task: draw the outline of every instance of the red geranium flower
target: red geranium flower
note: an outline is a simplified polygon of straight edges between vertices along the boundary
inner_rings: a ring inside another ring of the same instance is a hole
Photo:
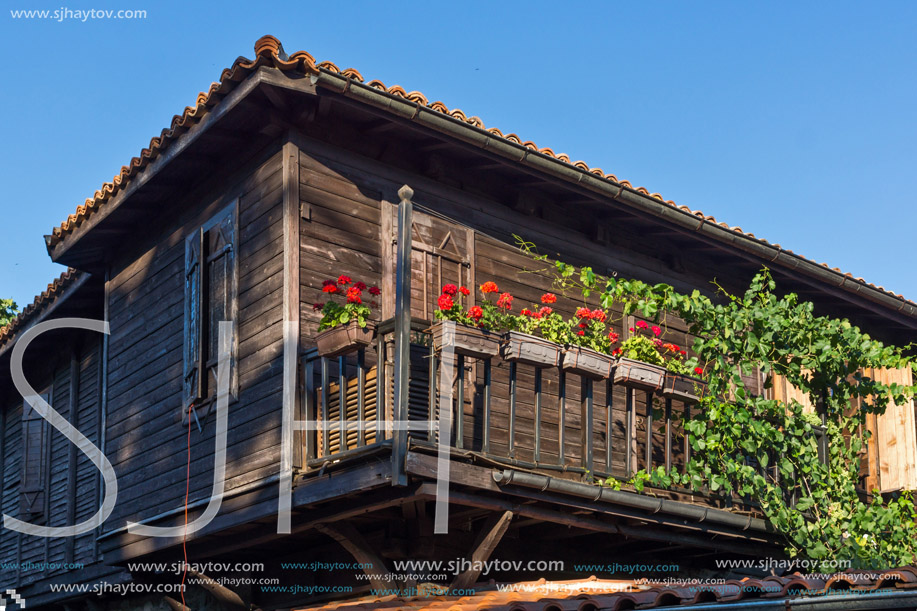
[[[470,290],[466,287],[464,286],[460,286],[458,290],[462,295],[467,296],[470,294]]]
[[[527,316],[533,316],[534,314],[535,313],[528,309],[522,309],[520,313],[520,315]]]
[[[639,321],[636,323],[636,327],[640,329],[644,329],[648,328],[649,324],[644,321]]]
[[[319,303],[314,303],[313,305],[313,309],[317,311],[318,310],[322,310],[324,306],[324,303]]]
[[[592,312],[592,318],[601,322],[605,322],[606,318],[606,315],[604,311],[600,309],[597,309]]]
[[[336,285],[332,284],[328,284],[323,287],[323,292],[331,294],[332,293],[337,293],[338,289]]]
[[[581,318],[590,319],[592,315],[592,311],[585,307],[581,307],[576,310],[576,317]]]
[[[556,303],[557,299],[556,295],[552,293],[544,293],[541,298],[541,302],[545,304],[552,304]]]
[[[362,300],[361,296],[362,292],[355,287],[350,287],[347,291],[346,295],[348,303],[361,304]]]
[[[336,281],[334,280],[329,280],[331,279],[323,281],[322,287],[323,286],[336,285]]]
[[[458,287],[453,284],[447,284],[442,287],[442,294],[450,296],[455,296],[458,291]]]
[[[703,375],[703,368],[701,367],[695,367],[694,370],[695,375],[699,375],[697,376]]]
[[[361,281],[359,281],[354,284],[354,287],[361,291],[365,290],[367,289],[367,285]]]
[[[345,275],[340,275],[337,281],[339,285],[345,286],[351,283],[353,281],[352,280],[349,276]]]
[[[630,327],[629,330],[631,332],[635,332],[635,331],[634,327]]]
[[[512,305],[513,298],[511,294],[506,292],[501,294],[497,302],[497,306],[504,309],[511,309]]]
[[[500,292],[496,283],[491,281],[488,281],[481,285],[480,290],[484,293],[495,293]]]
[[[680,354],[684,356],[685,355],[687,354],[685,350],[681,350]]]
[[[623,349],[619,347],[619,348],[616,349],[612,351],[612,355],[616,356],[621,354],[623,353]]]
[[[541,317],[547,316],[553,313],[553,309],[549,307],[545,306],[544,306],[542,307],[541,307],[538,313],[540,318]]]
[[[578,337],[579,336],[583,336],[585,335],[585,331],[583,330],[581,330],[577,332]]]
[[[611,330],[608,334],[608,337],[611,343],[613,344],[617,343],[619,339],[619,335],[615,332]]]
[[[452,298],[446,294],[442,294],[438,299],[438,305],[441,310],[450,310],[454,304]]]
[[[583,322],[580,322],[578,326],[579,328],[584,329],[587,327],[587,323]]]
[[[477,322],[483,315],[483,309],[479,306],[472,306],[468,311],[468,316]]]
[[[370,286],[368,290],[371,295],[376,296],[380,295],[381,294],[381,290],[376,286]]]
[[[654,335],[658,337],[661,333],[661,331],[660,327],[654,325],[651,329]]]

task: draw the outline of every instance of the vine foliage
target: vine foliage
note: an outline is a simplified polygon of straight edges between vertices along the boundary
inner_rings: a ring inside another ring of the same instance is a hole
[[[917,511],[909,492],[886,500],[875,490],[870,500],[857,493],[860,457],[869,438],[865,416],[883,413],[890,402],[898,404],[912,400],[916,387],[882,383],[861,374],[866,368],[901,368],[913,364],[904,347],[886,346],[846,320],[816,315],[813,304],[790,294],[778,296],[771,273],[766,268],[755,276],[744,296],[731,295],[719,286],[716,302],[697,291],[685,296],[666,284],[649,285],[640,281],[608,279],[601,300],[604,308],[620,301],[625,315],[635,313],[657,320],[667,312],[683,318],[696,338],[693,349],[704,365],[710,392],[702,400],[697,414],[685,425],[693,453],[684,473],[665,473],[664,467],[643,475],[652,485],[686,487],[738,495],[757,503],[775,529],[784,537],[788,555],[818,561],[848,560],[853,567],[876,568],[913,564],[917,550]],[[807,413],[798,401],[783,402],[752,395],[741,377],[760,368],[769,383],[777,373],[808,396],[817,413]],[[823,434],[827,449],[817,441]]]
[[[677,487],[736,496],[758,506],[784,540],[788,556],[822,563],[827,570],[841,560],[854,568],[877,569],[913,564],[917,559],[917,511],[910,491],[884,497],[875,489],[868,496],[857,490],[861,457],[871,436],[866,425],[867,414],[882,414],[890,403],[900,405],[913,399],[917,387],[883,383],[862,374],[866,369],[893,369],[913,366],[913,346],[884,345],[847,320],[817,315],[813,303],[801,300],[796,294],[778,294],[776,284],[767,267],[755,275],[744,295],[733,295],[714,282],[716,293],[712,299],[697,290],[684,295],[666,284],[653,285],[637,280],[599,277],[588,267],[578,268],[536,253],[534,245],[516,237],[521,250],[554,272],[556,290],[581,292],[584,300],[597,294],[601,306],[609,312],[620,308],[622,318],[635,313],[664,325],[667,316],[675,315],[685,322],[695,339],[692,350],[703,366],[709,390],[684,426],[693,452],[683,473],[666,472],[664,467],[636,473],[628,483],[641,492],[646,484],[661,488]],[[814,414],[793,398],[788,403],[755,395],[747,389],[742,377],[760,369],[769,388],[776,373],[805,394],[816,408]],[[606,485],[620,487],[621,483],[610,478]]]

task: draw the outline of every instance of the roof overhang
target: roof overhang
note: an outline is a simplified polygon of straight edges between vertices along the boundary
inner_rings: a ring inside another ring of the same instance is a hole
[[[418,132],[443,140],[444,146],[458,147],[503,164],[507,167],[590,195],[605,205],[626,209],[653,219],[696,243],[705,244],[760,267],[764,265],[791,275],[812,290],[906,329],[917,330],[917,304],[822,264],[817,263],[684,207],[678,206],[640,188],[554,154],[488,129],[458,111],[446,112],[414,94],[395,93],[354,77],[352,72],[308,65],[306,70],[288,70],[261,64],[237,83],[198,120],[104,203],[66,233],[48,236],[48,250],[53,260],[83,269],[92,269],[104,258],[114,236],[122,236],[137,225],[163,197],[182,188],[205,161],[211,166],[221,164],[242,145],[251,145],[252,123],[260,124],[260,147],[289,129],[296,130],[298,120],[314,112],[316,106],[335,104],[349,105],[371,113],[406,130]],[[271,108],[271,113],[253,112],[255,96]]]

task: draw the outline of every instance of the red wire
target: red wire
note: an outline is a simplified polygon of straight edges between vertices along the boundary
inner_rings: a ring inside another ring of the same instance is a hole
[[[185,527],[182,544],[184,560],[183,572],[181,584],[181,593],[182,605],[186,607],[185,600],[185,582],[187,574],[188,564],[188,557],[186,544],[186,540],[188,520],[188,505],[190,486],[191,448],[191,421],[192,415],[190,410],[194,407],[188,409],[187,458],[186,485],[186,491],[184,507],[184,523]]]

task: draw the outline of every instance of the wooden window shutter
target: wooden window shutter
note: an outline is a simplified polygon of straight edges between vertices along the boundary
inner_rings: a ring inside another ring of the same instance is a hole
[[[328,439],[329,455],[345,450],[358,448],[358,430],[354,428],[348,429],[345,434],[346,439],[342,446],[339,424],[340,420],[340,386],[339,381],[329,382],[328,395]],[[376,420],[377,367],[373,366],[365,374],[364,397],[364,421],[370,421]],[[345,399],[345,421],[350,422],[358,422],[358,379],[354,376],[346,379]],[[377,431],[372,427],[367,427],[364,432],[365,444],[371,444],[377,442]],[[319,427],[317,434],[317,448],[323,448],[323,427]],[[316,411],[317,419],[321,422],[322,410]]]
[[[216,388],[219,336],[219,322],[236,320],[237,291],[236,268],[237,247],[236,240],[237,228],[234,206],[218,217],[213,225],[207,229],[204,236],[205,258],[203,290],[205,294],[205,309],[202,320],[206,326],[206,344],[203,348],[206,356],[203,360],[206,367],[205,394],[214,394]],[[230,364],[231,394],[235,394],[235,358],[234,342],[232,342]]]
[[[760,368],[756,368],[747,374],[743,371],[739,372],[747,393],[752,396],[757,397],[761,397],[765,395],[764,382],[764,375]]]
[[[876,416],[874,436],[872,440],[877,452],[879,490],[884,493],[905,490],[917,490],[917,429],[913,401],[908,401],[902,405],[889,403],[884,413]],[[881,369],[865,370],[865,375],[886,384],[896,383],[910,386],[912,378],[911,368],[907,367],[902,369]]]
[[[202,229],[197,231],[187,238],[185,244],[184,356],[183,397],[183,408],[186,408],[203,397],[204,389],[203,369],[202,330],[203,298],[203,273],[202,256],[204,249],[204,233]]]
[[[29,403],[23,401],[22,424],[23,439],[22,460],[22,478],[20,488],[20,519],[30,522],[41,522],[46,518],[47,502],[46,478],[47,474],[50,430],[48,424]],[[50,402],[50,393],[40,395],[46,402]]]
[[[786,378],[778,374],[774,373],[772,376],[772,384],[771,391],[773,399],[789,404],[793,399],[802,405],[804,413],[816,413],[816,407],[811,401],[808,395],[788,382]]]

